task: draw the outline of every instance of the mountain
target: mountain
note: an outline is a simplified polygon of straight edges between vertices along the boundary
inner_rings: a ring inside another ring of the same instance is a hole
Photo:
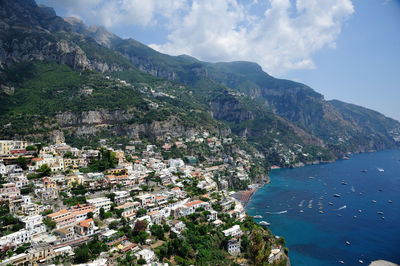
[[[229,88],[248,97],[255,102],[254,104],[271,111],[276,115],[284,119],[305,132],[317,138],[340,156],[348,152],[358,152],[395,147],[399,145],[396,133],[400,127],[400,123],[377,113],[371,114],[371,124],[377,115],[390,127],[376,127],[364,130],[363,125],[356,122],[355,118],[349,113],[343,114],[338,106],[329,101],[325,100],[323,96],[306,85],[293,81],[274,78],[263,71],[261,67],[255,63],[249,62],[233,62],[211,63],[203,62],[189,56],[171,56],[160,53],[132,39],[115,39],[111,48],[122,53],[134,65],[141,70],[152,75],[179,81],[207,94],[216,87],[215,83]]]
[[[162,54],[132,39],[122,39],[100,26],[89,27],[77,19],[58,17],[52,8],[37,5],[33,0],[0,0],[0,123],[0,138],[22,137],[38,140],[64,139],[75,144],[97,143],[101,138],[113,138],[117,144],[137,138],[147,138],[159,141],[173,138],[186,137],[205,130],[219,137],[230,136],[251,150],[257,149],[270,164],[293,165],[297,163],[330,160],[346,153],[397,147],[399,142],[400,123],[375,112],[336,101],[325,101],[323,96],[304,84],[275,78],[264,72],[258,64],[248,62],[212,63],[200,61],[187,55],[173,56]]]

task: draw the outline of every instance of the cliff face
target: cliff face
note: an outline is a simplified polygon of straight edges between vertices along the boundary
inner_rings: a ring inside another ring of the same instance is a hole
[[[117,135],[124,136],[134,139],[137,139],[141,136],[145,136],[164,139],[168,137],[185,137],[193,135],[198,129],[183,126],[177,117],[172,116],[163,121],[152,121],[151,123],[131,124],[124,124],[135,116],[135,115],[124,110],[117,110],[113,111],[107,110],[94,110],[80,113],[75,113],[67,112],[59,114],[56,117],[59,125],[66,129],[70,132],[74,132],[76,136],[85,138],[90,137],[101,131],[105,130]]]
[[[88,69],[99,71],[103,73],[107,71],[120,71],[127,68],[127,66],[107,61],[103,57],[88,55],[84,50],[92,50],[101,46],[94,42],[90,43],[92,47],[85,45],[83,50],[80,46],[81,42],[87,37],[77,34],[74,30],[74,26],[57,16],[53,9],[49,7],[39,6],[32,0],[17,0],[13,1],[1,0],[0,17],[0,67],[3,68],[10,66],[16,63],[35,60],[44,61],[51,61],[68,65],[77,70]],[[86,31],[93,33],[93,36],[97,36],[97,41],[102,44],[106,44],[109,39],[103,37],[110,34],[104,30],[98,29],[91,31]],[[116,57],[122,57],[119,53]]]

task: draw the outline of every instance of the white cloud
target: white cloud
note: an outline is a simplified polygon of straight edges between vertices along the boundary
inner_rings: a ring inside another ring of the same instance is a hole
[[[314,67],[312,56],[314,52],[326,46],[335,47],[335,42],[346,19],[354,12],[354,8],[350,0],[297,0],[295,6],[288,0],[271,0],[270,5],[261,16],[252,15],[248,9],[233,0],[219,0],[218,4],[213,1],[204,0],[200,2],[195,0],[192,5],[190,11],[182,19],[181,25],[173,30],[168,37],[169,42],[159,45],[155,44],[151,45],[154,49],[171,54],[188,54],[208,61],[221,61],[244,60],[257,62],[268,72],[275,74],[280,74],[293,69],[308,69]]]
[[[156,25],[163,27],[168,35],[168,42],[150,44],[152,48],[162,52],[175,55],[182,54],[188,54],[207,61],[225,61],[242,60],[258,62],[268,73],[279,75],[293,69],[309,69],[314,67],[313,53],[325,47],[335,48],[335,42],[347,18],[355,12],[351,0],[269,0],[269,5],[256,0],[245,3],[240,0],[105,0],[66,0],[62,1],[48,0],[49,4],[60,5],[68,10],[70,14],[78,15],[91,23],[103,24],[107,27],[116,27],[117,25],[149,27]],[[253,11],[262,8],[266,10],[261,10]]]

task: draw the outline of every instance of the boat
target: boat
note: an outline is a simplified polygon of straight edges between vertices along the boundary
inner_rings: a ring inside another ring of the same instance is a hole
[[[360,170],[360,172],[365,173],[369,172],[368,171],[368,170],[363,169],[365,170]]]
[[[299,211],[302,213],[305,211],[301,210]]]
[[[340,194],[335,194],[332,196],[336,197],[340,197]]]
[[[388,200],[388,203],[392,203],[392,200]]]
[[[262,221],[258,224],[268,226],[271,224],[265,221]]]
[[[257,219],[261,219],[264,218],[260,215],[255,215],[254,218]]]
[[[344,181],[342,181],[341,183],[342,185],[346,185],[348,184]]]
[[[346,244],[348,245],[352,244],[348,241],[346,241]]]
[[[333,203],[331,202],[327,203],[331,206],[333,206]]]
[[[360,209],[357,211],[360,213],[363,211]]]
[[[354,214],[353,219],[356,219],[358,217],[355,215]]]
[[[322,214],[325,212],[321,210],[318,212]]]
[[[384,172],[384,169],[380,168],[378,168],[376,169],[380,172]]]
[[[384,216],[381,217],[384,221],[385,217]]]
[[[344,261],[342,260],[339,261],[340,264],[344,264]]]
[[[378,211],[377,214],[383,215],[384,213],[382,211]]]
[[[359,263],[361,264],[365,263],[361,260],[359,260]]]
[[[376,203],[376,200],[371,200],[372,203]]]

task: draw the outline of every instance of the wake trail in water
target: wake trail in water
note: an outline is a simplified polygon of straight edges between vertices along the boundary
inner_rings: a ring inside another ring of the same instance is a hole
[[[347,206],[345,205],[341,207],[336,210],[341,210],[347,208]]]
[[[287,210],[282,210],[284,211],[272,212],[265,212],[268,214],[282,214],[287,213]]]

